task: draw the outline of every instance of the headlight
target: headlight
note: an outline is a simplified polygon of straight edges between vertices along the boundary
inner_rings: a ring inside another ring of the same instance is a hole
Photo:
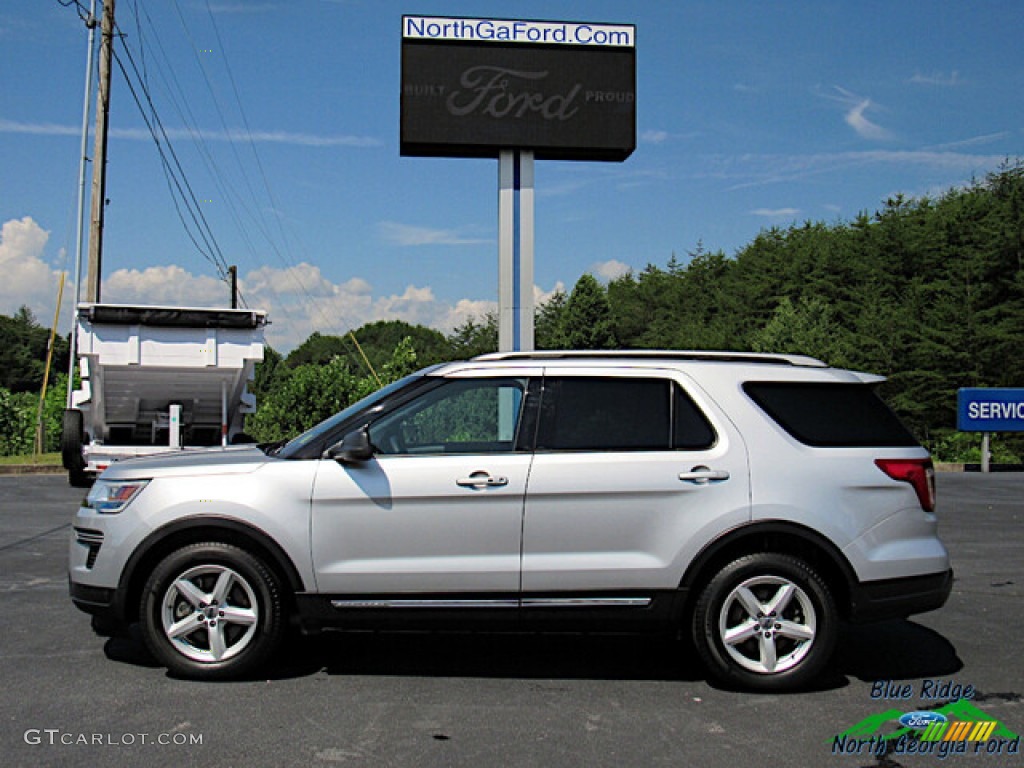
[[[103,514],[116,514],[123,510],[141,491],[148,484],[149,480],[114,481],[97,480],[92,487],[85,500],[85,506]]]

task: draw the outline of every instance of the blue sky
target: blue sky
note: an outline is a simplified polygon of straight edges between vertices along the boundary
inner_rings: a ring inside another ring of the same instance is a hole
[[[118,24],[224,259],[238,266],[244,300],[271,313],[270,343],[287,351],[314,330],[335,334],[374,320],[398,318],[446,330],[497,305],[497,163],[493,160],[403,158],[398,154],[401,14],[629,23],[637,27],[637,151],[623,163],[538,161],[536,168],[536,294],[540,299],[589,271],[604,279],[703,248],[733,254],[764,228],[812,221],[840,222],[877,209],[890,194],[938,195],[1024,154],[1024,14],[1019,0],[905,2],[571,1],[378,0],[117,0]],[[15,0],[0,7],[0,314],[26,303],[47,326],[53,316],[59,271],[74,272],[75,201],[87,32],[75,9],[51,0]],[[123,77],[116,68],[112,96],[103,292],[104,301],[223,306],[229,294],[214,265],[195,248],[176,211],[157,151]]]

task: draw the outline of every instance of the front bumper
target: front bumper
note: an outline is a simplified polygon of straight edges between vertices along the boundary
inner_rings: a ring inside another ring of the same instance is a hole
[[[91,586],[73,582],[69,580],[69,588],[70,596],[76,607],[88,614],[112,618],[117,618],[116,614],[117,610],[116,590],[108,588]]]
[[[954,578],[952,569],[939,573],[858,583],[851,588],[850,619],[858,623],[905,617],[938,609],[944,605],[950,595]]]

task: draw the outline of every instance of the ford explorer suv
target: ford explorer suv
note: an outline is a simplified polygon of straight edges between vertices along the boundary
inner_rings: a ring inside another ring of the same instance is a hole
[[[809,685],[828,664],[843,622],[902,617],[942,607],[953,584],[949,557],[937,534],[933,468],[928,454],[876,394],[881,377],[833,368],[809,357],[703,352],[504,352],[430,367],[372,394],[283,445],[216,448],[118,462],[102,473],[75,516],[70,544],[70,590],[73,601],[103,627],[137,622],[150,652],[174,674],[201,680],[248,675],[274,653],[290,625],[309,633],[330,629],[466,627],[494,631],[678,632],[690,638],[710,677],[727,686],[779,691]]]

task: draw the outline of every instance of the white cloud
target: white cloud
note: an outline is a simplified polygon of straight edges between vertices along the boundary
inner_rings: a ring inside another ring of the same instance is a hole
[[[284,353],[303,342],[313,332],[341,335],[364,324],[380,320],[399,320],[431,327],[447,334],[470,319],[479,321],[498,310],[496,300],[463,297],[452,302],[437,297],[430,286],[408,285],[400,294],[376,295],[371,284],[359,276],[338,284],[324,276],[320,268],[305,262],[286,269],[263,266],[239,276],[239,290],[247,306],[268,311],[267,342]],[[0,313],[11,315],[21,306],[27,304],[42,324],[51,323],[59,274],[42,259],[50,234],[29,217],[4,222],[0,235]],[[118,269],[104,279],[101,289],[102,301],[112,303],[207,307],[227,307],[231,303],[227,282],[210,275],[198,275],[174,264],[135,269]],[[550,292],[534,286],[534,295],[538,305],[565,286],[559,282]],[[70,285],[66,285],[64,307],[68,313],[71,307]],[[64,334],[70,329],[69,320],[63,320],[59,330]]]
[[[194,131],[182,128],[166,128],[166,136],[173,141],[189,141],[196,140],[241,143],[272,143],[296,146],[319,147],[374,147],[381,146],[381,140],[371,137],[340,134],[319,135],[284,131],[254,130],[231,128],[224,130],[206,130]],[[28,123],[0,118],[0,133],[15,133],[46,136],[60,136],[79,137],[82,129],[78,126],[49,123]],[[150,131],[144,128],[110,128],[109,137],[116,139],[144,141],[152,141]]]
[[[550,291],[544,291],[540,286],[534,285],[534,299],[535,307],[539,307],[546,303],[558,293],[567,293],[564,283],[558,280]],[[495,309],[497,308],[495,304]]]
[[[430,245],[471,245],[484,244],[492,242],[486,239],[469,238],[459,234],[456,230],[430,228],[405,224],[392,221],[383,221],[378,223],[378,230],[381,236],[386,242],[403,247]]]
[[[48,325],[52,322],[59,279],[59,271],[54,270],[44,261],[43,256],[50,234],[29,216],[4,222],[0,231],[0,274],[3,278],[0,282],[0,314],[12,315],[21,306],[28,306],[41,324]]]
[[[216,3],[208,5],[209,12],[217,14],[243,14],[269,12],[276,12],[282,10],[279,6],[273,3],[239,2],[237,3]]]
[[[596,263],[591,266],[589,271],[596,277],[606,282],[616,279],[628,273],[632,269],[629,265],[614,259]]]
[[[228,306],[230,302],[229,287],[222,281],[206,275],[195,276],[177,265],[150,267],[142,270],[132,269],[118,269],[103,280],[100,293],[103,302],[125,304],[151,304],[175,306]]]
[[[670,135],[667,131],[661,130],[646,130],[641,133],[640,138],[642,142],[657,144],[663,143],[669,139]]]
[[[948,74],[940,72],[936,72],[925,74],[918,72],[908,79],[909,83],[921,85],[945,87],[955,87],[963,83],[958,71],[954,70]]]
[[[800,214],[800,208],[784,207],[775,209],[763,208],[754,209],[749,212],[756,216],[770,218],[794,218]]]
[[[1010,131],[1000,131],[992,133],[975,136],[960,140],[932,146],[925,148],[929,151],[934,151],[954,149],[988,144],[1007,139],[1011,137]]]
[[[838,86],[834,86],[834,90],[838,95],[828,94],[827,98],[839,102],[848,108],[843,119],[860,137],[871,140],[886,140],[892,137],[890,132],[867,117],[865,113],[877,106],[868,98],[860,96]]]
[[[863,99],[846,113],[844,120],[849,125],[863,138],[875,140],[883,140],[889,137],[889,133],[885,129],[869,120],[864,114],[866,110],[872,106],[870,99]]]
[[[316,265],[301,263],[287,269],[264,266],[239,276],[239,290],[247,306],[267,310],[270,323],[267,329],[267,341],[276,349],[287,352],[305,340],[313,331],[338,335],[367,323],[382,320],[401,320],[434,328],[447,333],[471,318],[478,319],[497,309],[496,302],[463,298],[453,304],[437,298],[431,286],[408,285],[403,292],[389,295],[375,295],[372,286],[365,279],[354,277],[342,283],[331,282]],[[138,270],[119,270],[104,282],[102,293],[104,301],[120,303],[165,304],[188,306],[228,306],[228,289],[223,281],[204,275],[193,275],[175,264]]]
[[[704,177],[735,181],[728,191],[798,180],[872,165],[902,168],[918,167],[945,174],[952,174],[961,179],[996,168],[1006,159],[1006,155],[982,155],[931,148],[916,150],[877,150],[799,155],[761,154],[746,154],[731,156],[708,156],[709,165]]]
[[[654,144],[663,144],[667,142],[693,139],[700,134],[695,132],[676,133],[661,129],[649,129],[641,132],[638,139],[643,143]]]

